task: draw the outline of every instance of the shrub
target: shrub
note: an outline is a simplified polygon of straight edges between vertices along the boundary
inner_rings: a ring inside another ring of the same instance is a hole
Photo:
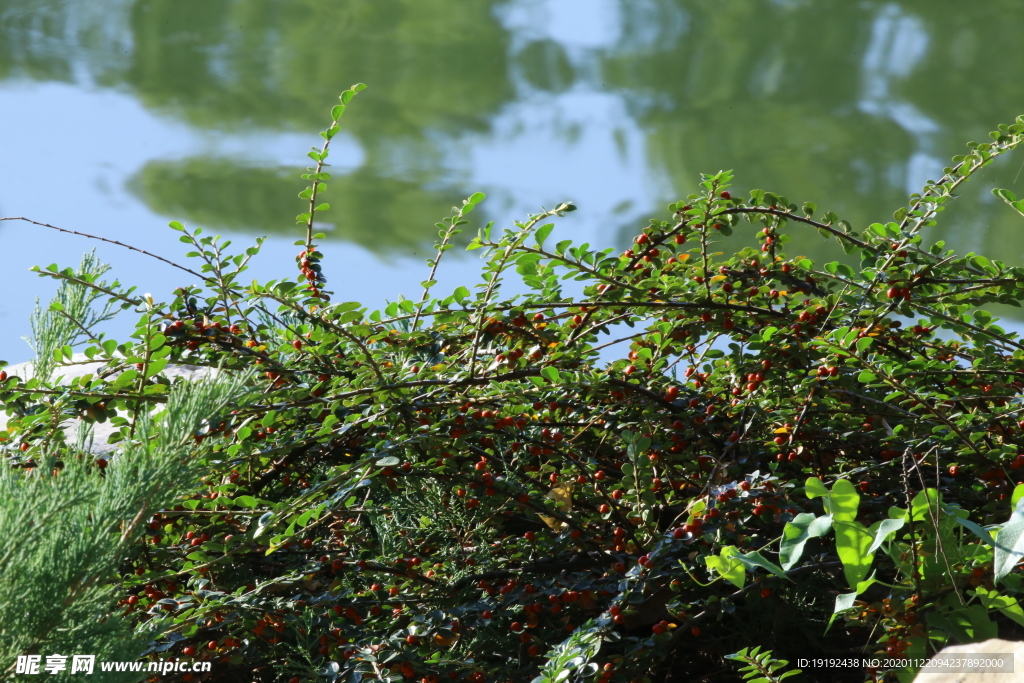
[[[484,195],[474,194],[443,223],[422,296],[370,311],[357,302],[332,302],[313,228],[331,140],[358,85],[343,95],[310,169],[295,278],[242,286],[239,277],[260,245],[231,256],[227,243],[171,223],[191,247],[201,285],[179,289],[164,303],[54,267],[40,273],[95,292],[142,317],[131,340],[120,345],[97,334],[85,353],[108,364],[104,372],[65,388],[7,377],[1,397],[14,415],[6,442],[11,466],[38,467],[48,449],[71,453],[57,424],[70,415],[115,422],[120,449],[109,466],[129,465],[144,442],[138,427],[173,388],[163,372],[171,364],[204,365],[246,375],[259,393],[194,431],[188,462],[202,470],[202,484],[147,520],[148,535],[121,564],[118,614],[156,637],[143,657],[213,659],[215,680],[620,681],[735,679],[724,656],[775,672],[768,650],[791,659],[823,652],[925,655],[944,645],[1014,632],[1024,621],[1018,598],[1024,531],[1020,408],[1024,347],[978,306],[1016,302],[1024,271],[978,255],[958,256],[920,238],[971,173],[1024,140],[1024,117],[976,145],[890,221],[856,232],[836,216],[758,189],[747,200],[729,195],[730,172],[702,177],[700,191],[669,207],[670,221],[652,220],[624,254],[547,241],[554,218],[576,208],[564,203],[497,235],[488,223],[467,248],[484,250],[483,282],[431,299],[438,264]],[[861,270],[785,255],[788,226],[815,230],[861,258]],[[756,233],[760,244],[719,260],[715,240],[742,228]],[[502,298],[501,285],[514,270],[528,293]],[[599,350],[629,345],[628,356],[600,366]],[[581,301],[562,293],[567,279],[583,284]],[[996,193],[1020,212],[1024,204],[1002,189]],[[71,357],[71,345],[51,343],[60,358]]]

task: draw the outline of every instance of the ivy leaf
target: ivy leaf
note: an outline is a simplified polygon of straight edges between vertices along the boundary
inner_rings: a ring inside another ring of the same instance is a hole
[[[867,552],[872,555],[891,534],[903,527],[906,523],[904,519],[885,519],[871,526],[871,530],[873,530],[875,535],[872,543]]]
[[[831,515],[825,515],[817,517],[811,513],[801,513],[784,527],[779,556],[783,569],[790,570],[800,559],[805,543],[811,538],[820,537],[826,534],[831,529],[832,521]]]
[[[1009,596],[998,594],[996,590],[990,591],[986,590],[983,586],[979,586],[975,592],[981,601],[986,610],[998,609],[1003,614],[1012,620],[1019,624],[1024,625],[1024,611],[1016,599]]]
[[[753,551],[749,553],[734,556],[745,565],[752,573],[755,568],[759,567],[764,569],[778,577],[790,580],[783,569],[765,558],[757,551]]]
[[[847,611],[854,608],[858,593],[854,590],[853,592],[840,595],[836,597],[833,613],[829,621],[828,627],[826,629],[826,634],[836,617],[843,612]]]
[[[705,558],[707,567],[717,573],[730,583],[739,588],[743,588],[745,581],[745,576],[744,563],[736,557],[741,552],[734,546],[727,546],[722,548],[719,556],[709,556]]]
[[[845,576],[849,585],[856,588],[857,584],[867,576],[873,560],[873,553],[867,552],[873,540],[871,535],[863,525],[854,521],[841,521],[836,519],[834,525],[837,552],[842,562]]]

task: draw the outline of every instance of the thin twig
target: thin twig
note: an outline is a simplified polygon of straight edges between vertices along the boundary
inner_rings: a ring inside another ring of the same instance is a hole
[[[63,233],[76,235],[116,245],[142,254],[158,260],[179,269],[203,280],[210,279],[186,267],[171,261],[165,258],[139,248],[114,240],[82,232],[65,229],[49,224],[37,221],[24,217],[0,217],[0,221],[15,220],[24,221],[34,225],[58,231]]]

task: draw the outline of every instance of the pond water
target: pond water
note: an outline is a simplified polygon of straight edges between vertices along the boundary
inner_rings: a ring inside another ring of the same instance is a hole
[[[687,0],[138,0],[0,0],[0,216],[20,216],[116,240],[180,260],[186,250],[166,224],[173,219],[230,237],[242,249],[257,235],[271,236],[248,275],[262,279],[292,276],[305,155],[341,91],[358,81],[369,85],[350,105],[331,157],[333,178],[325,198],[333,207],[323,218],[325,270],[336,298],[378,307],[402,295],[418,299],[439,221],[462,199],[479,190],[488,194],[462,237],[468,238],[487,219],[504,228],[529,213],[571,199],[580,210],[559,221],[552,238],[623,248],[650,217],[666,218],[665,205],[695,190],[701,173],[734,168],[738,193],[759,187],[836,211],[858,230],[890,215],[969,142],[1024,112],[1024,2],[739,0],[721,4]],[[93,246],[118,279],[165,300],[175,287],[192,283],[168,266],[116,247],[8,220],[0,224],[0,357],[14,363],[32,356],[24,340],[35,296],[47,302],[56,285],[28,271],[30,265],[73,265]],[[1024,194],[1024,150],[991,165],[965,188],[930,236],[963,253],[975,251],[1014,265],[1024,264],[1024,219],[990,195],[995,186]],[[435,293],[478,281],[479,253],[448,252]],[[823,261],[846,259],[836,245],[797,228],[788,252]],[[123,338],[132,318],[107,328]],[[1020,320],[1017,308],[993,311]],[[723,251],[749,239],[740,234]]]

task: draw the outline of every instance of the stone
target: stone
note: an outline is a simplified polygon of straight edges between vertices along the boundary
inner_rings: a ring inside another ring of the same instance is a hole
[[[91,374],[95,375],[106,363],[102,361],[91,361],[83,354],[74,354],[69,365],[57,366],[52,373],[53,380],[60,380],[60,384],[65,384],[76,378]],[[89,450],[97,455],[114,450],[115,446],[108,443],[109,436],[115,431],[109,421],[101,423],[94,423]],[[191,381],[196,381],[209,374],[211,369],[203,366],[185,365],[168,365],[162,374],[172,381],[176,377],[181,377]],[[32,377],[32,362],[27,362],[4,367],[9,377],[19,377],[26,380]],[[69,441],[74,439],[79,426],[84,422],[80,419],[69,419],[63,429]],[[5,430],[10,416],[0,410],[0,428]]]
[[[914,680],[914,683],[1024,683],[1024,642],[991,639],[980,643],[950,646],[933,656]],[[1004,669],[987,668],[980,666],[950,666],[948,671],[931,672],[927,669],[942,660],[949,662],[959,659],[1004,660]]]

